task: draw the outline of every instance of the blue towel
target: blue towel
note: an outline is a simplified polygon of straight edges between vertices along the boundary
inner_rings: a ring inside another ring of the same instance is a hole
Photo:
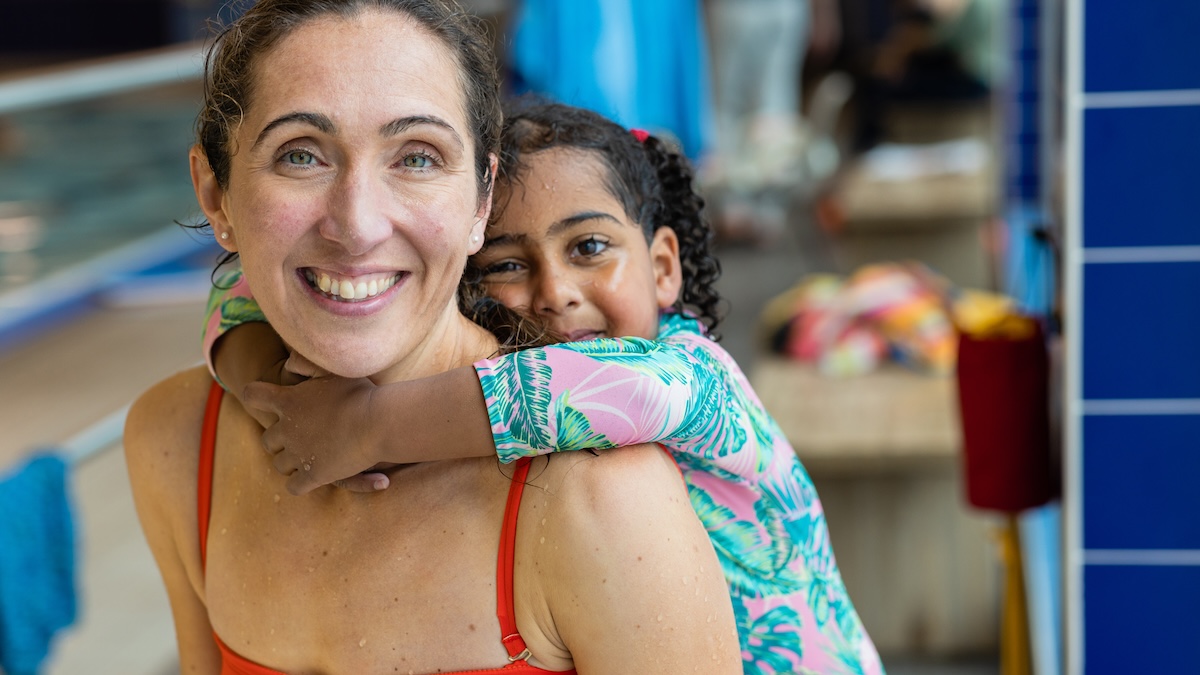
[[[0,479],[0,669],[11,675],[31,675],[37,673],[50,648],[55,633],[73,623],[76,616],[75,541],[66,477],[67,467],[63,460],[53,454],[37,453],[23,466]]]

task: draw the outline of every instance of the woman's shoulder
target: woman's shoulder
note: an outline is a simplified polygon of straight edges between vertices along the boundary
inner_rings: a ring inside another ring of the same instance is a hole
[[[541,474],[531,470],[529,482],[543,494],[522,500],[524,548],[534,584],[542,594],[527,605],[540,630],[525,638],[534,654],[562,656],[551,645],[569,645],[569,655],[579,672],[678,672],[646,665],[655,661],[685,670],[708,667],[707,672],[741,672],[732,609],[712,544],[691,507],[681,473],[670,456],[657,445],[637,445],[606,451],[553,454]],[[710,660],[724,660],[724,665],[714,665]]]
[[[593,506],[605,503],[609,514],[626,506],[638,507],[638,495],[648,491],[661,494],[663,490],[686,494],[681,474],[669,453],[658,444],[643,444],[605,450],[553,454],[544,471],[531,475],[530,484],[538,486],[568,504]]]
[[[632,532],[668,531],[679,526],[679,519],[695,520],[681,472],[668,452],[657,445],[645,444],[594,452],[575,452],[552,455],[544,472],[530,474],[530,484],[540,488],[546,496],[547,518],[543,523],[546,537],[562,544],[565,550],[592,551],[597,540],[629,543]],[[622,537],[613,537],[613,533],[622,533]]]
[[[127,464],[135,492],[150,486],[157,486],[168,493],[176,491],[195,479],[200,435],[206,401],[212,382],[211,377],[203,367],[194,367],[175,374],[152,386],[133,403],[126,419],[124,441]]]

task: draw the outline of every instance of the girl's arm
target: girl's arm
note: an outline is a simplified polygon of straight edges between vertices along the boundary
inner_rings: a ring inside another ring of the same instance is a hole
[[[281,419],[262,438],[277,470],[289,476],[288,490],[299,495],[331,482],[354,477],[356,489],[385,489],[389,481],[380,473],[363,480],[358,474],[379,463],[401,463],[496,455],[503,461],[558,451],[615,447],[656,441],[741,476],[759,474],[769,463],[773,447],[772,427],[731,358],[701,332],[696,322],[683,317],[665,317],[662,340],[610,339],[557,345],[514,353],[420,380],[376,386],[369,381],[324,376],[287,388],[254,382],[245,389],[244,403],[256,413]]]
[[[210,299],[204,352],[217,379],[268,429],[263,440],[279,471],[291,475],[288,488],[297,495],[333,481],[353,479],[347,486],[361,491],[387,488],[386,476],[358,474],[380,462],[398,463],[496,455],[503,461],[553,452],[656,442],[712,462],[742,476],[763,471],[771,455],[771,425],[730,356],[705,336],[696,320],[678,315],[664,315],[659,340],[607,339],[519,351],[421,380],[377,386],[364,379],[318,378],[287,389],[251,382],[279,382],[288,353],[279,337],[270,329],[238,270],[223,278]]]
[[[245,386],[252,382],[261,381],[284,384],[294,384],[302,379],[289,374],[285,367],[290,352],[284,342],[270,326],[253,296],[240,270],[233,270],[218,278],[210,292],[204,323],[203,352],[210,373],[225,390],[241,401]],[[247,409],[263,427],[267,427],[276,421],[275,417],[254,409]]]
[[[475,364],[487,405],[497,452],[503,461],[557,451],[614,447],[656,441],[674,450],[708,460],[742,476],[763,471],[772,454],[772,421],[765,415],[733,359],[705,335],[695,319],[678,315],[663,315],[658,341],[635,338],[594,340],[523,351]]]

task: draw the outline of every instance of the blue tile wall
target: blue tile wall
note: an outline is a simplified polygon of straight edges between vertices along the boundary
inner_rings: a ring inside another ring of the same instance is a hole
[[[1086,451],[1083,462],[1084,492],[1084,549],[1200,549],[1200,490],[1195,489],[1200,470],[1200,415],[1179,416],[1096,416],[1083,418],[1083,434]]]
[[[1197,635],[1196,611],[1200,604],[1200,567],[1122,566],[1087,566],[1082,574],[1085,592],[1084,613],[1087,629],[1084,641],[1084,655],[1087,675],[1179,674],[1198,672],[1194,646]]]
[[[1193,0],[1079,0],[1083,8],[1086,53],[1084,57],[1084,87],[1086,92],[1200,89],[1200,68],[1196,67],[1197,37],[1200,33],[1200,3]]]
[[[1085,167],[1083,208],[1086,226],[1084,240],[1085,247],[1200,245],[1200,220],[1197,209],[1200,192],[1197,167],[1200,162],[1200,106],[1181,107],[1094,109],[1086,111],[1084,119]]]
[[[1136,264],[1089,264],[1084,267],[1083,343],[1083,391],[1085,399],[1172,398],[1200,398],[1200,263]]]

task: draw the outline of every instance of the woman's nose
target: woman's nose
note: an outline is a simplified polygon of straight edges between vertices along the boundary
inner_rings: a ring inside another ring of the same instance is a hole
[[[319,229],[324,238],[337,243],[351,255],[362,255],[388,239],[392,233],[392,224],[387,207],[393,201],[388,199],[388,188],[382,182],[370,176],[354,172],[349,172],[335,183],[329,202],[330,208]]]

